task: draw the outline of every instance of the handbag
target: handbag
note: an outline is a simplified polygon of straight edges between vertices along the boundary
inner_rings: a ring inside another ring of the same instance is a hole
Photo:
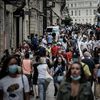
[[[46,73],[46,81],[49,82],[52,80],[53,80],[52,76],[47,72]]]
[[[47,91],[48,86],[53,79],[51,75],[47,72],[46,73],[46,80],[45,78],[46,89]]]
[[[64,79],[64,75],[62,73],[57,76],[57,81],[60,82]],[[63,71],[61,70],[60,68],[61,72]]]
[[[63,71],[61,70],[61,66],[58,68],[57,69],[55,72],[56,78],[57,76],[57,81],[60,82],[64,79]],[[58,74],[57,73],[58,71],[62,72]],[[57,75],[56,76],[56,74],[57,74]]]
[[[64,79],[64,76],[63,75],[59,76],[61,75],[57,76],[57,81],[60,82]]]

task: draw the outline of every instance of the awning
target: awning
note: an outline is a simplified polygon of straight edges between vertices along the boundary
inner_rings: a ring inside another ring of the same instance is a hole
[[[52,10],[54,9],[51,9],[54,14],[60,19],[63,19],[54,11]]]

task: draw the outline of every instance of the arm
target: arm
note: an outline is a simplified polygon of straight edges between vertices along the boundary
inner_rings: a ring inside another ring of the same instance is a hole
[[[23,86],[24,84],[24,99],[26,100],[30,100],[29,92],[30,88],[29,90],[29,85],[28,80],[26,76],[23,76],[24,80],[22,81],[24,81]]]
[[[90,95],[88,100],[94,100],[94,96],[92,90],[91,91],[91,95]]]
[[[3,92],[4,91],[0,90],[0,100],[3,100]]]
[[[63,96],[61,91],[58,91],[57,98],[56,100],[63,100],[63,97],[61,96]]]
[[[93,92],[91,87],[91,83],[89,82],[85,83],[88,85],[84,88],[87,88],[88,93],[89,91],[88,99],[86,100],[94,100],[94,97]],[[85,90],[85,92],[86,92],[86,91]]]
[[[3,86],[4,88],[3,83],[0,78],[0,100],[3,100],[4,93]]]
[[[33,63],[33,62],[31,60],[31,75],[34,70]]]
[[[25,95],[25,100],[30,100],[30,96],[28,92],[26,92]],[[0,100],[1,100],[1,99],[0,98]]]

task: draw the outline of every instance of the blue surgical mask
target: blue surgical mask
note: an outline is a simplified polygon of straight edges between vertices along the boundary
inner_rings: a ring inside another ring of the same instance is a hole
[[[72,80],[76,81],[80,79],[81,77],[82,76],[78,76],[76,77],[71,75]]]
[[[18,71],[18,65],[14,64],[15,65],[9,65],[8,69],[9,73],[14,74]]]

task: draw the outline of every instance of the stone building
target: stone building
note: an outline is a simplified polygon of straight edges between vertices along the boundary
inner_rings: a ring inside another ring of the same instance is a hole
[[[62,16],[62,12],[66,4],[66,0],[55,0],[55,7],[53,9],[53,24],[57,24],[60,25],[61,24]]]
[[[1,58],[3,50],[4,50],[4,2],[2,1],[0,1],[0,56],[1,54],[0,58]]]
[[[66,6],[68,7],[69,13],[73,20],[73,23],[79,23],[86,24],[87,23],[94,24],[95,19],[94,21],[95,17],[95,12],[97,8],[97,0],[66,0]]]
[[[43,33],[43,14],[42,16],[43,8],[43,0],[30,0],[29,5],[29,9],[30,13],[29,18],[29,35],[38,34],[38,35],[42,35]]]
[[[22,17],[22,9],[24,6],[25,5],[24,0],[19,0],[21,1],[17,0],[19,1],[13,0],[0,0],[0,58],[2,57],[3,53],[4,50],[7,49],[10,51],[12,47],[13,48],[17,48],[22,41],[22,35],[20,35],[20,33],[22,34],[22,19],[21,21]]]
[[[48,26],[52,24],[53,25],[56,24],[60,24],[62,15],[62,10],[66,3],[66,1],[64,0],[50,0],[51,1],[55,4],[54,7],[51,7],[50,10],[48,10],[47,3],[49,0],[0,0],[0,57],[1,59],[4,50],[6,49],[11,50],[11,48],[18,48],[21,43],[22,45],[23,40],[27,40],[27,37],[32,35],[37,34],[40,36],[43,35],[44,29],[44,25],[46,29],[47,24]],[[51,22],[52,19],[52,23]],[[44,22],[45,20],[45,24]]]
[[[49,7],[48,12],[48,22],[47,20],[48,24],[47,23],[48,27],[50,25],[60,25],[61,24],[62,16],[62,12],[66,4],[66,0],[53,0],[51,1],[55,4],[51,4],[54,6]],[[48,0],[48,1],[49,1],[50,0]]]

